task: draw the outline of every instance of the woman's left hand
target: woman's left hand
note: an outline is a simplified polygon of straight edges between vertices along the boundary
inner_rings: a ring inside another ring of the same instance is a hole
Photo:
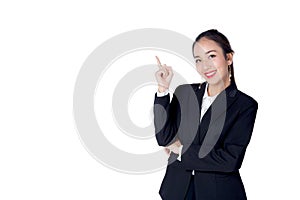
[[[178,138],[175,142],[170,145],[166,147],[165,146],[165,151],[168,155],[169,154],[172,152],[176,154],[179,154],[180,148],[182,145],[179,139]]]

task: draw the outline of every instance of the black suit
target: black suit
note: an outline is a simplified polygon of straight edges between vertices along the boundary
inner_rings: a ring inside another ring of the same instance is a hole
[[[155,95],[154,108],[154,121],[157,141],[160,146],[166,146],[172,143],[175,139],[179,139],[183,145],[183,153],[181,162],[176,159],[179,155],[172,153],[169,158],[165,176],[159,192],[163,200],[184,200],[185,196],[187,192],[192,174],[192,170],[195,170],[194,180],[196,200],[243,200],[247,199],[243,184],[239,174],[239,168],[240,168],[245,154],[246,148],[250,140],[254,125],[258,104],[254,99],[238,90],[233,81],[224,91],[219,94],[213,103],[204,115],[200,124],[200,115],[203,95],[207,83],[203,83],[199,89],[200,84],[188,84],[177,86],[170,104],[170,94],[160,98]]]

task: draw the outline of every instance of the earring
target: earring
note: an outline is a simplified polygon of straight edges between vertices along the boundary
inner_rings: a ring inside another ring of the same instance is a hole
[[[230,82],[231,80],[231,76],[232,78],[231,71],[231,67],[232,66],[228,65],[229,79]]]

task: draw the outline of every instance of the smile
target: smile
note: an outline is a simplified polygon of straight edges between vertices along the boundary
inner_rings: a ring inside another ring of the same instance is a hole
[[[216,74],[217,70],[215,70],[208,72],[204,73],[204,74],[207,78],[211,78]]]

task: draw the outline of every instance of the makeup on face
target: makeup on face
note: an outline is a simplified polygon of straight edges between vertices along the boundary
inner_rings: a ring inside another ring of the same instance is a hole
[[[204,38],[203,38],[199,40],[201,41],[196,42],[195,46],[194,47],[194,56],[198,73],[208,82],[212,84],[217,84],[224,80],[225,80],[226,76],[228,76],[227,69],[227,62],[225,58],[224,57],[223,52],[220,46],[215,42],[211,40]]]

